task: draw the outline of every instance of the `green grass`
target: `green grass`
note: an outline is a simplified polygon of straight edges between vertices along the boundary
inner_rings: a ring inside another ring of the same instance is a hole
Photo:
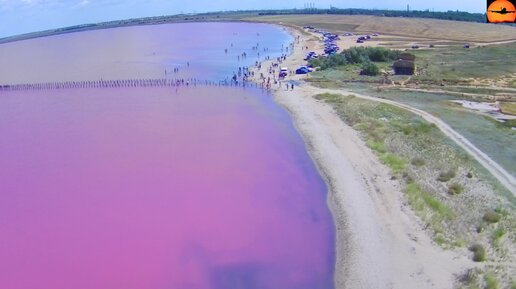
[[[425,50],[410,51],[416,55],[416,66],[424,72],[412,78],[412,82],[417,82],[421,84],[439,84],[443,82],[450,84],[456,84],[467,83],[469,78],[487,78],[506,77],[511,74],[516,73],[516,65],[507,65],[507,59],[516,59],[516,43],[499,45],[491,45],[480,48],[464,49],[461,47],[448,47]],[[360,65],[346,65],[312,73],[308,80],[317,84],[332,85],[342,85],[347,82],[352,81],[358,81],[366,83],[379,83],[381,77],[371,77],[359,75],[361,69]],[[388,62],[377,62],[376,64],[380,70],[390,71],[392,68],[392,63]],[[486,93],[492,94],[490,90],[482,90]],[[513,110],[514,108],[509,105],[506,109]],[[473,90],[471,92],[478,93],[483,91]]]
[[[477,168],[475,161],[470,158],[438,129],[421,118],[403,109],[386,104],[374,102],[357,97],[337,94],[319,94],[316,98],[331,105],[342,120],[357,130],[367,145],[390,170],[393,177],[399,180],[408,203],[417,216],[426,224],[434,236],[434,242],[444,248],[462,247],[479,239],[477,234],[498,236],[501,232],[492,232],[498,227],[509,228],[511,224],[505,224],[510,218],[505,216],[495,227],[486,222],[478,222],[485,212],[501,206],[497,204],[484,203],[471,196],[472,184],[476,184],[479,179],[484,179],[483,171]],[[473,246],[473,259],[480,262],[486,260],[487,250],[482,247]],[[500,245],[500,250],[504,250],[511,238],[506,238]],[[465,230],[465,228],[474,228],[480,223],[478,234],[474,230]],[[441,173],[440,180],[446,183],[440,183],[435,177]],[[498,258],[498,251],[494,251],[493,259]],[[469,179],[465,176],[468,172],[471,173]],[[489,241],[488,245],[493,247],[493,242]],[[503,215],[493,211],[496,215]]]
[[[441,94],[420,93],[414,92],[386,90],[382,91],[378,91],[370,85],[353,83],[355,84],[346,84],[350,89],[359,93],[400,102],[428,112],[440,118],[507,170],[510,174],[516,174],[516,147],[513,145],[516,140],[516,131],[490,117],[485,117],[476,113],[461,109],[454,105],[449,105],[449,101],[452,97]],[[516,198],[495,179],[487,170],[474,160],[466,161],[475,168],[474,172],[476,179],[482,179],[494,186],[497,192],[500,192],[512,202],[516,204]],[[450,165],[442,165],[445,170]],[[449,142],[450,146],[455,145]]]
[[[498,289],[499,287],[499,285],[495,275],[491,272],[489,272],[484,275],[484,279],[485,283],[486,284],[485,289]]]
[[[444,246],[446,244],[446,240],[442,234],[436,234],[434,237],[434,241],[440,246]]]
[[[511,129],[516,127],[516,119],[511,119],[507,120],[503,122],[497,122],[497,124],[507,128],[510,128]]]
[[[386,153],[386,149],[384,143],[380,141],[378,141],[368,140],[366,143],[370,149],[371,148],[373,151],[377,152],[381,154]]]
[[[306,80],[316,86],[324,88],[338,88],[343,86],[351,82],[374,83],[378,83],[382,80],[381,76],[372,76],[360,75],[361,65],[355,64],[351,65],[346,65],[313,72]],[[374,64],[379,68],[380,71],[390,71],[392,68],[392,64],[384,62],[378,62]]]
[[[453,217],[453,213],[451,209],[438,200],[434,197],[428,193],[424,192],[422,192],[422,197],[425,203],[433,210],[438,213],[443,217],[449,219]]]
[[[339,115],[346,123],[352,125],[362,133],[368,147],[372,149],[378,156],[381,162],[387,166],[395,176],[402,176],[406,184],[405,191],[409,202],[415,211],[419,212],[421,217],[430,223],[435,231],[441,230],[441,221],[454,219],[454,214],[449,207],[429,192],[422,190],[418,182],[423,180],[414,180],[407,172],[409,162],[416,166],[426,165],[422,158],[409,158],[404,151],[399,151],[397,145],[393,145],[391,139],[401,139],[405,143],[412,145],[414,152],[423,153],[428,157],[432,158],[432,150],[438,147],[435,142],[443,137],[435,126],[427,123],[419,117],[402,109],[386,104],[372,102],[355,97],[335,94],[318,94],[315,98],[332,104]],[[456,171],[452,170],[454,176]]]
[[[405,169],[406,165],[406,161],[398,156],[394,154],[387,152],[381,155],[380,156],[380,160],[385,164],[395,173],[400,173]]]
[[[405,190],[409,202],[415,210],[422,212],[426,208],[432,210],[437,216],[439,220],[445,219],[449,219],[453,218],[453,214],[452,210],[434,197],[428,193],[422,190],[418,184],[414,182],[411,182],[406,185]]]
[[[434,82],[444,80],[451,82],[456,82],[462,79],[471,77],[480,78],[504,77],[509,74],[516,73],[516,59],[512,56],[516,54],[516,43],[494,45],[464,49],[461,47],[446,47],[427,50],[420,50],[412,52],[417,56],[416,62],[418,67],[426,69],[426,74],[414,78],[414,80],[426,81],[430,81]]]
[[[408,200],[412,207],[417,211],[421,211],[425,208],[424,204],[422,197],[422,192],[418,184],[413,182],[407,184],[405,190],[405,192],[408,198]]]
[[[502,228],[496,228],[498,229],[494,230],[491,237],[492,237],[492,241],[495,246],[497,246],[499,244],[500,240],[506,233],[504,229]]]
[[[345,99],[342,95],[336,94],[327,93],[324,93],[316,95],[313,97],[319,100],[324,100],[325,102],[332,103],[343,103]],[[348,96],[351,97],[353,96]]]

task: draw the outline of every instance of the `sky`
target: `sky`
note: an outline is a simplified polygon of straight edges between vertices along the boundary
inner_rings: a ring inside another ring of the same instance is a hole
[[[182,13],[194,13],[214,11],[262,9],[303,8],[305,3],[311,2],[315,3],[316,8],[328,8],[332,6],[339,8],[358,8],[404,10],[408,3],[413,10],[424,10],[428,9],[437,11],[458,10],[472,12],[485,12],[486,0],[430,0],[307,0],[206,0],[77,0],[0,0],[0,37],[8,36],[31,32],[82,24],[139,17],[166,15]]]

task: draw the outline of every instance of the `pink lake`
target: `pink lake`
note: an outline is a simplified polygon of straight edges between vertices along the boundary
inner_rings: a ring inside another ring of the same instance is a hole
[[[334,246],[334,226],[326,201],[326,188],[286,112],[272,101],[271,96],[256,89],[200,86],[176,89],[164,87],[141,88],[65,89],[61,90],[0,92],[0,289],[159,289],[163,288],[242,289],[323,289],[333,288]],[[270,26],[260,25],[251,29],[262,30],[262,37],[266,37]],[[116,33],[117,29],[89,33]],[[58,38],[80,37],[80,33]],[[213,70],[227,71],[229,66]]]

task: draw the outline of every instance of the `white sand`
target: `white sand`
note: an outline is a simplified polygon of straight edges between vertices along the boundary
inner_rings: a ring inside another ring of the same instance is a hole
[[[389,171],[367,147],[354,130],[343,122],[330,106],[313,98],[321,90],[304,83],[290,91],[285,91],[284,85],[274,91],[275,100],[289,111],[298,130],[305,140],[308,150],[329,187],[328,203],[334,217],[337,235],[336,245],[337,253],[335,272],[335,280],[336,288],[453,288],[456,276],[474,265],[465,250],[459,252],[445,251],[435,245],[407,204],[398,182],[391,180]],[[288,66],[291,70],[304,63],[303,58],[306,52],[300,48],[308,45],[310,50],[321,51],[321,43],[310,40],[312,37],[301,35],[299,31],[291,30],[293,35],[300,35],[300,41],[293,53],[281,66]],[[289,76],[287,80],[302,80],[302,76]],[[264,64],[261,71],[266,75],[268,65]]]

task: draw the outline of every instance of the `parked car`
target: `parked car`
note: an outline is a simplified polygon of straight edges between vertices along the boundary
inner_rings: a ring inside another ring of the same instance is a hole
[[[309,68],[305,66],[301,66],[303,67],[298,67],[300,68],[296,69],[295,73],[296,71],[296,74],[306,74],[310,72]]]
[[[283,78],[287,76],[288,74],[288,68],[286,67],[282,67],[280,68],[279,77],[282,78]]]

